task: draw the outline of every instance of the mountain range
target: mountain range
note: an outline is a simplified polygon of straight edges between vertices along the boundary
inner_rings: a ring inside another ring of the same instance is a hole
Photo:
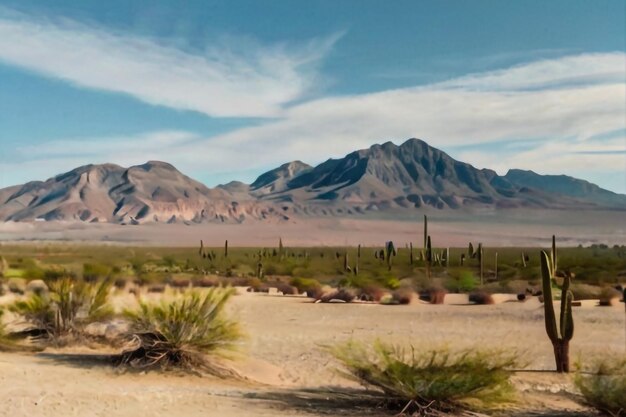
[[[576,210],[603,209],[626,210],[626,196],[608,191],[586,181],[563,175],[540,175],[530,171],[512,169],[502,176],[489,169],[479,169],[460,161],[418,139],[410,139],[399,146],[389,142],[353,152],[340,159],[330,159],[316,166],[294,161],[262,174],[251,185],[235,181],[211,189],[186,176],[169,163],[154,161],[127,168],[113,164],[85,165],[49,179],[0,189],[0,221],[42,221],[65,220],[134,224],[153,222],[173,223],[238,222],[256,220],[281,222],[311,216],[351,216],[410,215],[420,210],[507,209],[518,208]]]

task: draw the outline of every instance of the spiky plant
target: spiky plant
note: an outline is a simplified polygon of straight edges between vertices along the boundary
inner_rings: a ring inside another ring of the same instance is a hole
[[[213,364],[208,360],[206,355],[215,355],[233,349],[241,338],[242,334],[238,323],[228,318],[224,310],[227,303],[235,292],[232,288],[212,288],[205,293],[189,292],[178,299],[169,303],[152,304],[141,301],[138,310],[124,312],[130,323],[135,346],[121,355],[120,363],[136,367],[180,367],[189,369],[200,367],[209,370],[215,369]]]
[[[591,371],[584,374],[580,371],[575,378],[575,384],[582,394],[587,404],[608,415],[617,417],[626,415],[626,356],[605,359],[595,362]]]
[[[487,351],[465,350],[454,353],[446,349],[421,351],[414,348],[407,349],[377,341],[371,346],[351,341],[330,349],[332,354],[342,363],[344,376],[365,386],[376,388],[383,393],[388,404],[405,412],[412,406],[423,415],[430,412],[454,412],[464,410],[481,410],[500,407],[513,401],[513,389],[509,379],[511,374],[509,370],[518,364],[515,355],[497,351]]]
[[[556,320],[553,302],[552,286],[554,273],[550,270],[552,264],[548,255],[545,251],[541,251],[541,268],[546,331],[553,347],[556,364],[557,372],[569,372],[570,368],[569,355],[569,343],[573,337],[574,329],[574,325],[572,313],[572,307],[573,295],[569,288],[571,279],[569,274],[565,274],[563,279],[561,299],[560,318],[558,325]]]
[[[33,294],[28,299],[16,301],[9,309],[22,316],[31,326],[30,333],[43,334],[52,337],[58,337],[73,333],[80,334],[86,324],[105,319],[112,315],[113,311],[108,302],[110,291],[112,284],[109,279],[96,284],[68,278],[63,278],[51,285],[50,294]]]
[[[392,258],[397,255],[397,252],[394,245],[392,241],[388,241],[386,244],[386,255],[388,270],[391,271],[392,267]]]
[[[427,238],[427,242],[425,254],[425,260],[427,268],[427,275],[430,280],[431,277],[431,271],[433,259],[432,245],[431,238],[429,235]]]

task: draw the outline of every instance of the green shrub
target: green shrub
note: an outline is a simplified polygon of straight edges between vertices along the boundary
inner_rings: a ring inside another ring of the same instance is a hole
[[[110,281],[103,281],[98,284],[93,284],[68,278],[64,278],[51,284],[50,295],[34,294],[25,300],[19,300],[10,306],[10,310],[20,315],[32,326],[31,330],[37,330],[45,333],[49,336],[56,337],[72,333],[81,333],[84,326],[89,323],[105,319],[111,316],[113,311],[108,302],[111,285]]]
[[[422,411],[427,409],[445,412],[465,409],[480,410],[494,408],[508,404],[512,401],[513,388],[510,382],[510,373],[507,369],[516,366],[517,362],[514,356],[498,351],[480,351],[468,350],[452,353],[445,349],[440,350],[418,351],[413,348],[406,350],[378,341],[370,348],[360,343],[350,342],[331,349],[332,354],[346,367],[343,375],[367,387],[372,387],[382,391],[390,405],[400,408],[404,406],[415,405]]]
[[[615,416],[626,415],[626,355],[620,358],[604,359],[595,363],[590,374],[583,374],[579,372],[575,378],[575,384],[581,392],[587,404],[608,415]]]
[[[215,370],[212,364],[206,360],[204,354],[218,354],[232,349],[242,336],[238,323],[227,318],[223,308],[234,293],[233,288],[211,288],[203,295],[197,292],[189,292],[171,303],[149,304],[142,301],[138,310],[124,312],[130,322],[136,345],[134,349],[123,353],[120,362],[134,367],[171,366],[186,368],[201,367],[207,370]]]
[[[86,281],[91,282],[107,278],[111,273],[111,268],[105,265],[99,264],[85,263],[83,266],[83,279]]]
[[[316,279],[306,278],[292,278],[289,283],[298,289],[299,293],[313,291],[317,290],[321,288],[321,284]]]
[[[447,290],[455,292],[470,292],[474,290],[478,285],[478,281],[472,272],[468,270],[461,270],[455,272],[450,280],[446,284]]]

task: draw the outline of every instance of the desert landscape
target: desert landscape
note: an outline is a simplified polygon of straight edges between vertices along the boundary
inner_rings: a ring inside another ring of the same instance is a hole
[[[597,261],[623,272],[623,247],[557,248],[562,268],[576,271],[579,278],[572,281],[574,334],[571,344],[572,373],[554,373],[554,351],[546,332],[545,313],[538,268],[539,248],[474,247],[475,254],[482,253],[484,266],[470,255],[470,249],[448,249],[447,258],[427,260],[420,250],[401,246],[390,259],[379,258],[377,247],[287,247],[281,238],[276,246],[257,249],[201,246],[197,248],[83,244],[60,242],[6,243],[2,245],[4,347],[0,357],[3,398],[8,398],[2,415],[129,415],[139,412],[155,413],[174,412],[184,415],[395,415],[399,410],[385,405],[384,394],[346,377],[345,366],[333,353],[333,349],[346,343],[374,344],[380,341],[421,351],[487,351],[512,353],[517,361],[510,377],[515,394],[507,407],[493,409],[485,415],[596,415],[574,382],[593,364],[608,357],[618,358],[626,345],[626,317],[621,293],[612,289],[613,276],[624,276],[609,269],[603,275],[589,274]],[[132,344],[132,332],[124,312],[137,309],[140,303],[172,305],[193,293],[204,294],[222,286],[232,285],[237,289],[224,312],[239,324],[242,336],[225,355],[210,355],[210,361],[227,373],[170,365],[141,367],[122,365],[114,359]],[[32,307],[18,307],[20,301],[36,300],[39,295],[54,301],[65,275],[76,281],[73,288],[82,288],[80,282],[109,282],[107,303],[112,310],[101,319],[91,320],[57,333],[59,323],[42,328],[45,337],[33,331],[44,323],[34,319]],[[498,267],[490,259],[498,252]],[[561,302],[555,301],[557,313]]]
[[[121,0],[91,1],[1,0],[0,9],[0,417],[129,417],[144,416],[235,417],[279,416],[474,417],[626,417],[626,10],[623,0],[338,0]]]

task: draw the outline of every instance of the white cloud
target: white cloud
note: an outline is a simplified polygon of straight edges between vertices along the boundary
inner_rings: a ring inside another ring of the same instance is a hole
[[[298,45],[277,44],[270,46],[262,46],[250,41],[211,45],[201,54],[194,54],[144,38],[90,27],[66,20],[55,21],[31,18],[0,7],[0,60],[52,77],[66,80],[79,86],[127,94],[151,104],[201,112],[215,117],[274,117],[280,115],[285,104],[303,98],[312,87],[316,77],[316,66],[342,34],[337,34]]]
[[[596,181],[619,192],[626,192],[626,185],[613,180],[621,177],[626,168],[626,138],[621,136],[606,140],[597,140],[598,136],[626,130],[626,53],[609,53],[605,54],[586,54],[530,63],[510,69],[470,75],[441,83],[369,94],[323,98],[286,108],[281,118],[209,138],[183,137],[184,143],[164,143],[146,150],[143,146],[128,146],[126,153],[110,155],[112,162],[141,163],[148,159],[167,160],[191,175],[209,178],[213,174],[258,171],[296,158],[314,164],[331,157],[339,157],[350,151],[388,140],[399,142],[411,137],[421,138],[444,150],[457,146],[482,144],[481,150],[493,143],[493,151],[463,151],[453,156],[481,167],[493,168],[504,174],[508,168],[532,169],[542,173],[563,173]],[[510,140],[528,140],[529,149],[512,152],[497,147],[495,143]],[[130,138],[127,142],[146,143],[144,138]],[[73,148],[73,144],[64,144],[64,148]]]

